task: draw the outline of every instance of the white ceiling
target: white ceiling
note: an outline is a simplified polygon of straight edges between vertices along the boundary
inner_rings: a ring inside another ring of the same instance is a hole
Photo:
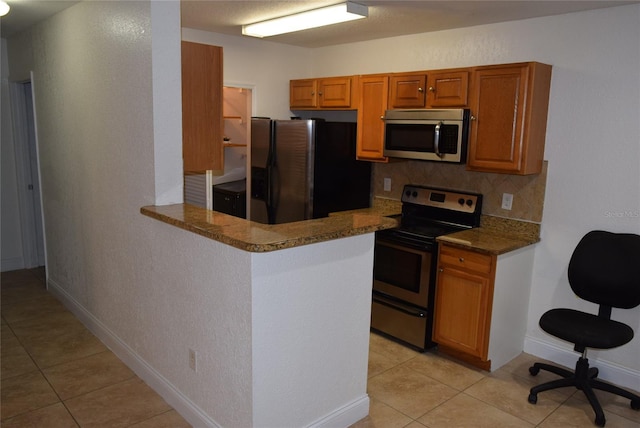
[[[634,3],[639,1],[612,1],[552,0],[538,1],[518,0],[486,1],[482,0],[462,1],[454,0],[426,1],[354,0],[358,3],[369,6],[369,17],[365,19],[286,35],[275,36],[264,40],[306,47],[317,47],[397,36],[537,17],[562,14]],[[241,25],[340,2],[340,0],[325,0],[257,1],[181,0],[182,26],[206,31],[241,36]],[[76,3],[72,1],[5,0],[13,7],[9,15],[0,19],[1,37],[8,37]]]

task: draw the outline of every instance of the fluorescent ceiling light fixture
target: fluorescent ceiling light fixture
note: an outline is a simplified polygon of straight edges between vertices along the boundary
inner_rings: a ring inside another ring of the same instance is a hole
[[[245,35],[262,38],[280,34],[292,32],[334,24],[364,18],[368,16],[368,7],[363,5],[351,2],[346,2],[338,4],[269,20],[247,25],[243,25],[242,33]]]
[[[10,9],[10,7],[6,2],[2,1],[0,1],[0,16],[4,16],[9,13]]]

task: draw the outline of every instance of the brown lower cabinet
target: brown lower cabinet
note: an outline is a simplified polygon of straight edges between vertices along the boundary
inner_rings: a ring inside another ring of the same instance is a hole
[[[433,340],[439,345],[439,349],[447,350],[456,355],[485,369],[489,368],[487,364],[490,320],[493,294],[493,281],[496,263],[495,256],[488,255],[442,245],[439,254],[438,271],[435,304]]]
[[[434,322],[433,339],[438,345],[439,350],[484,370],[495,370],[519,355],[523,350],[527,331],[529,298],[533,266],[534,244],[498,255],[465,248],[441,242],[438,259],[438,267],[434,308]]]

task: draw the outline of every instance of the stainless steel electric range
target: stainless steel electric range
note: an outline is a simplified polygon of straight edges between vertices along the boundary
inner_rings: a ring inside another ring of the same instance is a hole
[[[433,310],[436,282],[437,246],[436,237],[479,226],[482,206],[482,195],[463,191],[434,188],[416,185],[405,185],[402,197],[402,210],[399,227],[376,232],[371,329],[418,350],[423,351],[436,345],[432,341]]]

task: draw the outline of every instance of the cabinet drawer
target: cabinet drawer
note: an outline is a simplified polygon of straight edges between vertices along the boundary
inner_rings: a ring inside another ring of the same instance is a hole
[[[469,271],[485,274],[489,274],[491,272],[492,260],[492,256],[472,251],[442,245],[440,251],[439,259],[441,264],[445,264]]]

